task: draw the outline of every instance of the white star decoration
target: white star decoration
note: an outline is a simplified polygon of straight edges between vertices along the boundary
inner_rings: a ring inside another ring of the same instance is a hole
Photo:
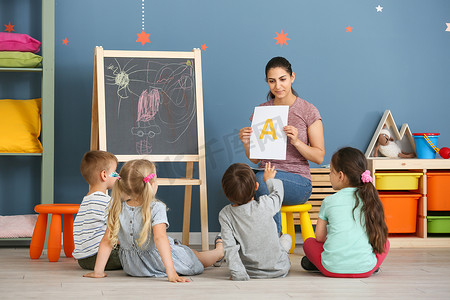
[[[383,6],[382,8],[379,4],[376,8],[377,12],[382,12],[383,8]]]
[[[450,23],[446,23],[447,27],[446,31],[450,32]]]

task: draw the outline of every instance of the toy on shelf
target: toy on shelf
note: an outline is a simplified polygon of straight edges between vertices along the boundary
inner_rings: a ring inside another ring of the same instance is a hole
[[[450,157],[450,148],[446,147],[444,147],[440,149],[435,146],[430,140],[425,133],[424,136],[425,139],[429,144],[436,152],[437,154],[438,152],[440,156],[445,159],[449,159]]]
[[[377,145],[374,150],[374,156],[377,157],[379,153],[383,156],[393,158],[414,158],[416,154],[412,153],[403,152],[400,147],[394,140],[391,136],[390,131],[384,127],[380,132],[378,139]]]
[[[416,157],[416,149],[413,136],[409,127],[406,123],[402,125],[399,131],[390,110],[386,110],[380,120],[365,153],[366,158],[379,158],[384,159],[397,158],[409,158]],[[384,158],[380,157],[384,155]]]

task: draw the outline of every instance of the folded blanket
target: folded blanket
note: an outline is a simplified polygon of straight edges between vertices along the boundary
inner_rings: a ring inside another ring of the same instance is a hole
[[[35,224],[37,220],[38,214],[34,214],[32,215],[24,215],[4,216],[0,216],[0,238],[11,238],[28,237],[32,237],[33,232]]]

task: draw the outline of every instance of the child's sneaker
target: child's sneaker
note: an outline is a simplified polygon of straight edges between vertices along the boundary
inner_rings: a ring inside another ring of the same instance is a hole
[[[213,265],[215,267],[220,267],[225,260],[225,256],[223,256],[220,260],[216,261]],[[217,235],[215,239],[215,248],[216,248],[218,243],[222,243],[223,245],[223,243],[222,239],[220,235]]]
[[[301,261],[301,264],[302,268],[308,271],[318,271],[318,268],[305,256],[304,256]]]
[[[289,253],[292,245],[292,237],[288,234],[284,234],[279,238],[282,249],[286,252]]]

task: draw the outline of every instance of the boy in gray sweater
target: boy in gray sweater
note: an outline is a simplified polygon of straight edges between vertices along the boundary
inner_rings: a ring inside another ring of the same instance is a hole
[[[291,237],[286,234],[279,237],[273,217],[281,208],[284,191],[282,181],[274,179],[276,172],[269,162],[265,167],[264,179],[269,191],[269,195],[263,195],[256,202],[253,195],[258,188],[255,174],[247,164],[237,163],[230,166],[226,171],[222,179],[222,186],[225,194],[231,204],[223,208],[219,214],[219,220],[221,227],[221,235],[225,252],[225,258],[228,263],[232,280],[249,280],[249,278],[269,278],[284,277],[289,273],[290,263],[288,254],[292,241]]]

